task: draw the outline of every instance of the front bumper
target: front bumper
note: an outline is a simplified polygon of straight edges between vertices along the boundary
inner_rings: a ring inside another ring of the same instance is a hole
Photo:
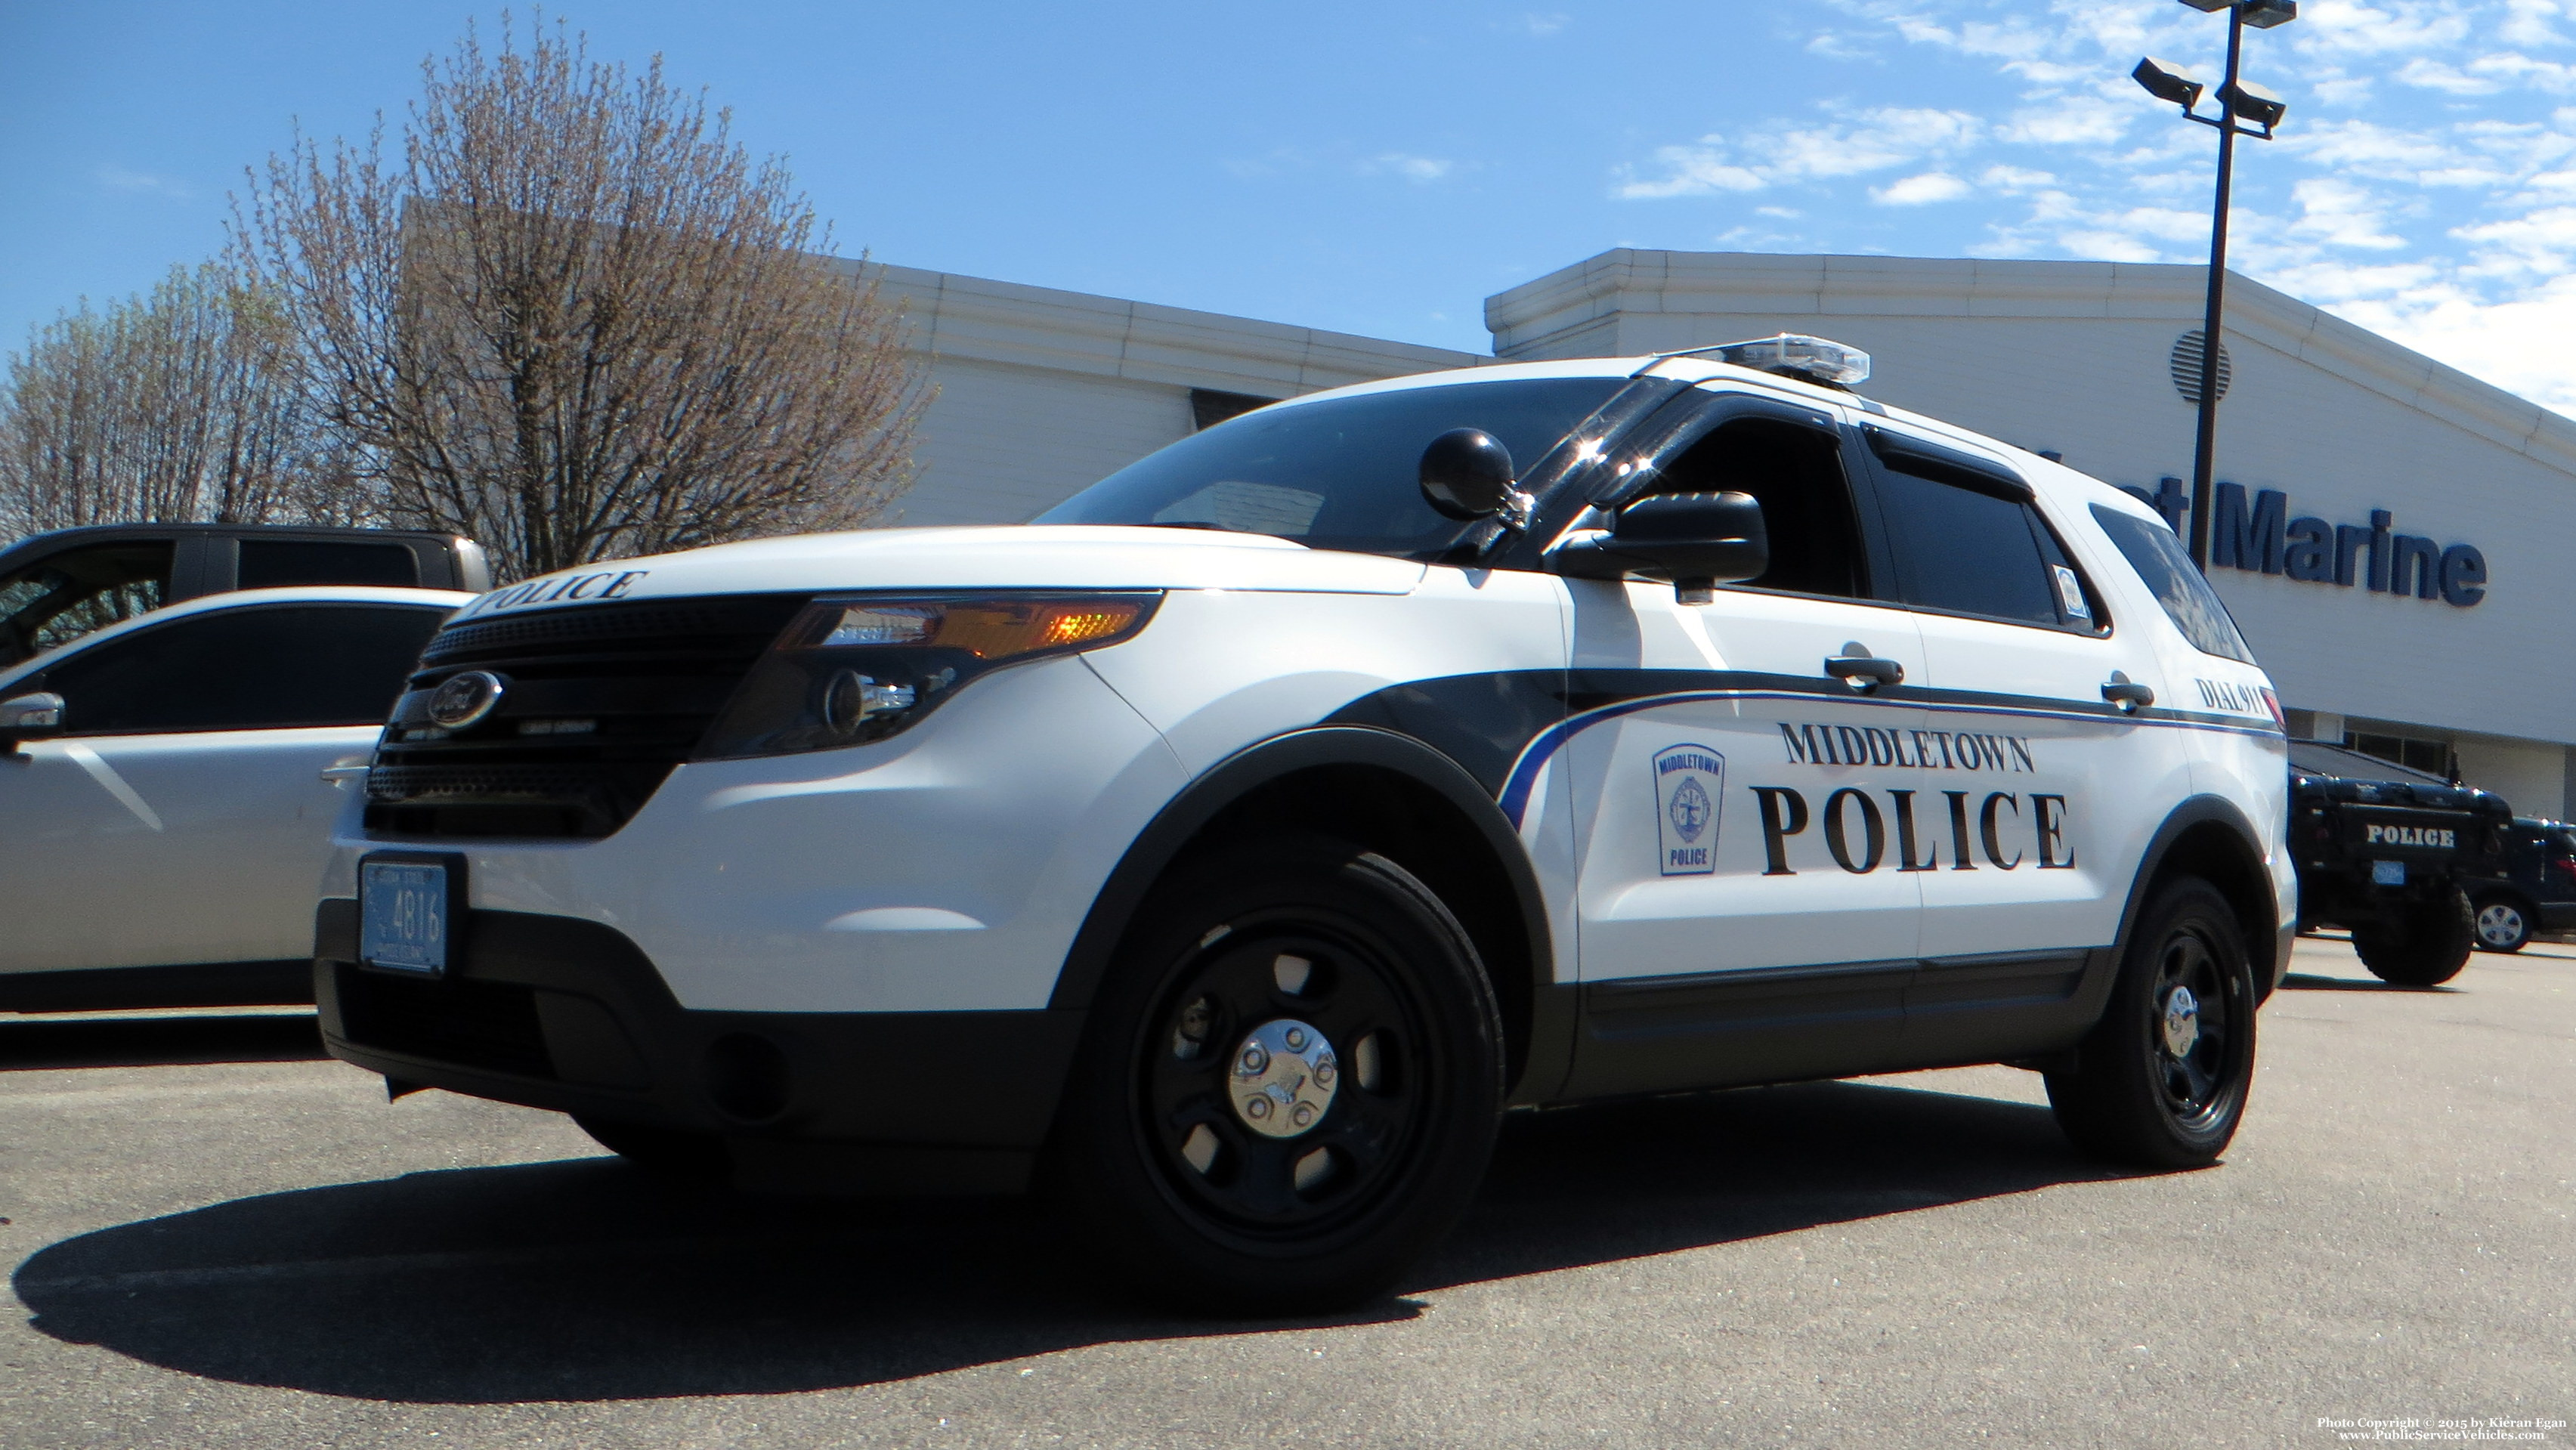
[[[1023,1188],[1050,1126],[1085,1014],[1055,1010],[817,1013],[686,1010],[651,962],[626,936],[598,921],[484,909],[467,913],[460,963],[439,980],[357,966],[357,903],[329,898],[317,910],[314,985],[324,1039],[332,1055],[390,1080],[571,1114],[719,1135],[732,1149],[738,1186],[876,1192],[1012,1192]]]

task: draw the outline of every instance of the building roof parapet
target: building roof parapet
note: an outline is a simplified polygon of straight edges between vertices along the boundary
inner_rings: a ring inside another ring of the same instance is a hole
[[[1489,356],[1109,297],[867,262],[886,294],[903,305],[912,328],[911,346],[940,359],[997,363],[1165,384],[1284,397],[1401,374],[1489,364]],[[856,274],[864,264],[835,259],[842,269]]]
[[[1617,315],[1756,313],[1798,316],[1922,316],[2166,321],[2187,327],[2199,322],[2205,297],[2205,268],[2181,264],[1685,252],[1613,249],[1487,298],[1485,315],[1500,357],[1556,355],[1570,344],[1595,345]],[[2566,471],[2576,472],[2576,422],[2232,271],[2227,332],[2231,337],[2269,347]]]

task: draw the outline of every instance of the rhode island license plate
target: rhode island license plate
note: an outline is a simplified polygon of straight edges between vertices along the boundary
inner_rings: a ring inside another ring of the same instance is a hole
[[[360,958],[370,966],[434,974],[443,973],[449,964],[451,890],[448,864],[437,862],[368,860],[360,865]]]

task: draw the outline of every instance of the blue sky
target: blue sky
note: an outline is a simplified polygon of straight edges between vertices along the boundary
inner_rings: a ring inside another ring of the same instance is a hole
[[[588,34],[595,56],[638,62],[659,51],[673,80],[710,89],[754,151],[784,153],[845,254],[1482,351],[1484,296],[1612,246],[2193,261],[2205,255],[2211,137],[2138,92],[2125,73],[2147,51],[2215,75],[2224,24],[2169,0],[1707,0],[1616,4],[927,5],[567,0],[548,11]],[[2576,0],[2306,0],[2299,22],[2253,37],[2249,73],[2290,100],[2285,138],[2242,155],[2236,252],[2240,269],[2534,399],[2576,411],[2576,282]],[[497,6],[240,1],[194,5],[0,1],[0,348],[81,297],[120,296],[215,250],[243,168],[307,132],[354,135],[416,93],[418,62]]]

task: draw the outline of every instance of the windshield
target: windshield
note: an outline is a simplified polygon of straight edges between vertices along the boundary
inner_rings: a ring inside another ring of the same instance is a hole
[[[169,541],[121,540],[58,552],[0,578],[0,668],[9,667],[95,630],[145,613],[166,603],[174,548]]]
[[[1319,548],[1418,557],[1436,556],[1470,526],[1437,514],[1422,498],[1417,477],[1421,454],[1435,437],[1457,427],[1479,428],[1503,442],[1523,476],[1625,383],[1623,378],[1559,378],[1471,382],[1384,392],[1257,410],[1177,442],[1102,480],[1033,521],[1042,524],[1102,524],[1198,527],[1278,536]]]
[[[2292,770],[2313,775],[2366,780],[2447,784],[2443,777],[2325,742],[2292,740],[2289,744],[2289,757]]]

